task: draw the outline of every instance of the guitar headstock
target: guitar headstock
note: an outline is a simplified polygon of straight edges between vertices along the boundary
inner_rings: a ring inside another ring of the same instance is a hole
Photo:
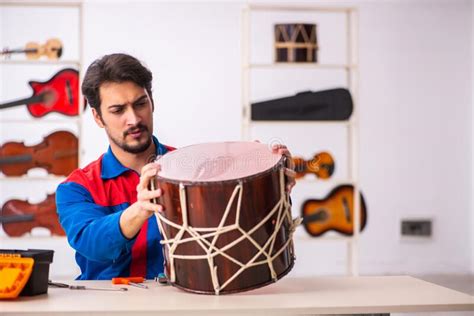
[[[6,59],[5,60],[10,58],[11,57],[12,51],[7,47],[3,48],[0,52],[0,56],[2,56]]]

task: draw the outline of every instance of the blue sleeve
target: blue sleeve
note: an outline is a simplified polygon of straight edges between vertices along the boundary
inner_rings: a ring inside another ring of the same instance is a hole
[[[56,192],[56,204],[60,222],[66,233],[70,245],[79,253],[90,260],[104,262],[118,259],[124,253],[130,252],[135,239],[127,239],[123,234],[120,228],[120,217],[123,212],[124,205],[121,210],[114,212],[113,207],[106,207],[98,205],[94,202],[91,195],[86,188],[74,182],[67,182],[59,185]]]

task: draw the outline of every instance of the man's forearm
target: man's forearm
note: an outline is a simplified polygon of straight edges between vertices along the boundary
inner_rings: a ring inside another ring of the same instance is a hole
[[[125,209],[120,218],[120,228],[124,236],[129,239],[133,238],[139,231],[143,225],[145,221],[149,218],[149,214],[148,216],[144,216],[143,217],[144,213],[139,211],[139,209],[135,203]]]

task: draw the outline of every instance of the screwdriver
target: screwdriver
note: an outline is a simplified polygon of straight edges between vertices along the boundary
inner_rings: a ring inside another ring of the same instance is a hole
[[[110,291],[126,291],[129,289],[125,288],[102,288],[92,287],[88,287],[81,285],[71,285],[63,283],[56,282],[52,282],[50,279],[47,284],[51,287],[62,288],[64,288],[72,290],[91,290]]]
[[[70,284],[68,288],[72,290],[91,290],[108,291],[126,291],[129,289],[125,288],[98,288],[92,287],[94,288],[83,286],[71,285]]]
[[[121,284],[130,285],[145,289],[148,289],[148,286],[141,284],[146,280],[142,277],[115,277],[117,278],[112,278],[112,284]]]

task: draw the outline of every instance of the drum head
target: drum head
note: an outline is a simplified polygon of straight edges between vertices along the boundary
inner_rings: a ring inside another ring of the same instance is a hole
[[[157,160],[162,168],[157,177],[171,180],[191,182],[208,182],[234,180],[256,175],[266,171],[276,166],[278,162],[282,159],[282,155],[273,153],[269,145],[255,142],[222,142],[218,143],[205,143],[188,146],[168,153]]]

